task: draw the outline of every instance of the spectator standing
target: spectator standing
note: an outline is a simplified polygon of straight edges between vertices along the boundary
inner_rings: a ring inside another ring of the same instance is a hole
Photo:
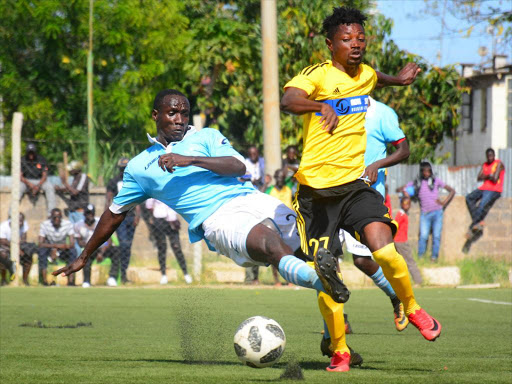
[[[37,200],[38,193],[42,190],[45,194],[48,214],[56,205],[55,193],[54,186],[47,180],[48,174],[48,167],[46,159],[37,153],[37,148],[35,144],[29,143],[26,148],[26,154],[21,157],[20,194],[20,202],[26,192],[33,203]]]
[[[253,185],[260,191],[264,192],[265,184],[264,162],[264,158],[260,156],[259,150],[255,145],[251,145],[248,149],[247,154],[248,157],[245,160],[246,172],[246,176],[250,176],[250,179]],[[256,264],[254,266],[245,268],[245,284],[259,284],[259,268]]]
[[[264,184],[264,158],[260,156],[259,151],[257,147],[252,144],[248,149],[247,153],[248,157],[245,159],[246,170],[246,174],[249,176],[252,183],[258,190],[262,191]]]
[[[80,248],[80,253],[83,248],[91,237],[99,221],[99,217],[95,217],[95,206],[89,203],[85,208],[84,213],[84,220],[77,222],[74,226],[75,238],[77,243]],[[100,264],[111,248],[111,239],[110,239],[102,245],[96,252],[92,254],[90,259],[87,262],[83,270],[83,279],[82,288],[89,288],[91,285],[91,274],[92,264],[95,259]],[[112,264],[114,264],[115,260],[112,260]],[[114,278],[113,275],[108,278]]]
[[[285,175],[286,177],[285,168],[276,170],[274,174],[275,184],[267,188],[265,192],[266,193],[278,199],[289,208],[293,210],[292,203],[292,196],[293,196],[291,188],[285,185]],[[279,279],[277,269],[272,265],[272,270],[274,282],[274,285],[278,286],[282,285]],[[296,217],[291,217],[290,220],[296,220]]]
[[[180,225],[178,218],[177,213],[165,204],[155,199],[148,199],[146,202],[146,208],[152,212],[150,219],[150,229],[155,240],[158,252],[158,260],[162,276],[159,284],[164,285],[168,283],[168,279],[166,275],[166,264],[167,236],[174,254],[183,273],[186,284],[192,284],[192,277],[188,274],[187,267],[184,255],[182,251],[179,235]]]
[[[84,220],[84,210],[89,202],[89,180],[86,174],[82,172],[83,164],[79,161],[72,161],[68,166],[68,170],[73,179],[71,184],[64,178],[62,177],[63,187],[55,186],[55,189],[58,195],[64,200],[68,207],[68,219],[74,224]]]
[[[27,234],[29,227],[27,222],[23,213],[20,213],[19,218],[20,244],[20,262],[23,268],[23,281],[25,285],[29,286],[28,276],[32,265],[32,261],[33,254],[37,252],[37,246],[33,243],[27,242]],[[6,268],[2,270],[2,285],[6,284],[5,273],[7,269],[10,273],[10,280],[14,280],[16,269],[16,262],[10,259],[11,226],[11,220],[9,219],[0,224],[0,264]]]
[[[409,271],[414,281],[418,284],[422,284],[423,280],[420,272],[412,255],[412,250],[408,242],[408,228],[409,224],[408,213],[411,203],[410,197],[403,196],[400,201],[401,210],[396,214],[395,220],[398,224],[398,229],[394,239],[397,251],[404,257]]]
[[[417,179],[408,183],[405,187],[398,189],[408,196],[412,186],[415,195],[419,201],[421,213],[420,216],[420,230],[418,248],[418,257],[422,258],[426,251],[428,239],[432,231],[432,251],[431,262],[438,262],[443,222],[443,217],[444,209],[449,205],[455,194],[455,190],[433,175],[431,164],[428,162],[421,162],[419,175]],[[440,199],[440,192],[442,188],[449,192],[448,196],[442,201]]]
[[[119,242],[119,252],[120,268],[121,282],[124,284],[128,282],[127,275],[127,268],[128,268],[131,256],[131,249],[135,231],[140,219],[140,207],[138,206],[128,212],[124,221],[119,226],[116,231]],[[106,202],[106,210],[111,205],[113,199],[121,189],[123,185],[123,177],[124,171],[129,161],[127,157],[121,157],[117,163],[119,174],[109,180],[107,185]],[[109,277],[108,283],[112,283],[116,280],[112,281]],[[119,273],[116,271],[115,276]]]
[[[298,169],[300,164],[300,160],[298,158],[298,150],[296,146],[290,144],[285,150],[285,157],[282,162],[282,166],[285,173],[285,182],[287,186],[291,189],[293,194],[296,192],[297,182],[294,176]]]
[[[500,160],[495,158],[495,152],[492,148],[488,148],[485,153],[487,160],[483,165],[477,177],[477,181],[483,181],[482,185],[470,193],[466,197],[466,203],[472,220],[466,237],[469,241],[464,245],[463,252],[467,253],[469,251],[472,241],[476,240],[478,233],[482,234],[484,223],[483,221],[486,216],[495,202],[500,198],[503,188],[505,172],[505,168],[503,164]]]
[[[59,258],[68,263],[74,261],[77,257],[74,245],[75,244],[73,224],[67,220],[63,220],[62,211],[58,208],[53,208],[50,214],[50,218],[41,223],[39,237],[39,255],[38,259],[39,269],[39,277],[41,284],[48,287],[47,276],[47,267],[49,261],[55,262]],[[68,286],[74,286],[75,276],[71,274],[68,278]],[[53,281],[52,285],[56,284]]]

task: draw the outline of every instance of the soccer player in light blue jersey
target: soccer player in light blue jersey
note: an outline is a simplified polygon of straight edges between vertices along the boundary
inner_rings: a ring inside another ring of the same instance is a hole
[[[65,267],[55,271],[54,276],[61,273],[67,276],[83,268],[95,250],[109,238],[124,219],[129,210],[149,198],[159,199],[177,212],[188,222],[190,242],[196,242],[204,238],[210,248],[218,251],[244,267],[254,265],[274,265],[285,280],[294,284],[320,291],[324,290],[315,270],[293,255],[295,249],[299,248],[300,240],[295,227],[295,214],[277,199],[256,190],[249,182],[243,183],[237,180],[246,172],[243,157],[233,149],[228,140],[217,130],[206,128],[199,131],[188,125],[190,109],[189,101],[181,92],[174,90],[165,90],[158,93],[154,102],[152,116],[157,128],[157,138],[148,137],[153,145],[139,154],[129,162],[124,173],[123,186],[111,205],[102,215],[92,236],[78,259]]]

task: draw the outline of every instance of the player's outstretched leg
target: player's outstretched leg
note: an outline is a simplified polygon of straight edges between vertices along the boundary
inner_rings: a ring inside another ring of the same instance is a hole
[[[410,323],[414,325],[427,340],[434,341],[441,335],[441,324],[420,307],[416,302],[410,281],[408,270],[404,259],[396,250],[394,243],[390,243],[373,253],[375,261],[380,264],[386,277],[393,287],[398,297],[403,304]]]
[[[336,303],[344,303],[348,301],[350,294],[350,292],[346,286],[338,273],[338,259],[328,250],[324,248],[320,248],[314,258],[315,269],[320,279],[324,289],[333,299]]]

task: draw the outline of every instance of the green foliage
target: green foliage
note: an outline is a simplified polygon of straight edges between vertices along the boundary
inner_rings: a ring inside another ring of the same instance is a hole
[[[1,64],[0,93],[4,97],[2,106],[8,131],[12,114],[17,109],[24,113],[23,137],[37,139],[45,144],[40,146],[42,154],[52,163],[59,162],[65,149],[75,158],[84,158],[87,151],[86,102],[86,66],[88,43],[89,2],[85,0],[47,0],[43,1],[15,0],[3,0],[1,4],[0,38],[4,43],[0,45],[0,60]],[[182,75],[183,49],[189,40],[188,21],[181,13],[185,3],[175,0],[126,0],[122,1],[94,0],[94,95],[95,115],[98,131],[97,140],[104,149],[110,142],[115,151],[103,152],[101,163],[109,168],[110,155],[116,158],[124,151],[122,143],[137,142],[140,149],[146,132],[155,132],[149,114],[154,94],[160,89],[178,85]]]
[[[482,257],[474,259],[465,259],[460,262],[459,265],[461,276],[462,284],[474,284],[495,283],[499,283],[506,286],[509,284],[508,277],[508,272],[511,266],[503,261],[494,260],[487,257]]]
[[[189,95],[194,113],[201,113],[209,126],[217,128],[232,139],[238,149],[243,150],[250,144],[262,144],[261,14],[259,0],[235,1],[126,0],[122,1],[94,0],[94,109],[101,168],[98,173],[107,179],[112,171],[112,162],[122,155],[132,156],[146,146],[145,132],[155,134],[155,127],[150,118],[151,103],[156,92],[165,88],[177,88]],[[85,0],[2,0],[0,6],[0,47],[2,111],[6,122],[5,132],[9,132],[13,111],[20,110],[25,114],[23,137],[42,142],[41,151],[52,164],[61,161],[63,151],[67,151],[73,159],[86,159],[87,148],[86,105],[86,65],[87,61],[89,2]],[[453,68],[431,68],[420,58],[399,50],[395,43],[388,38],[393,23],[381,15],[371,15],[367,28],[369,44],[366,60],[379,71],[394,74],[409,60],[416,60],[425,70],[413,87],[391,88],[377,91],[375,96],[396,110],[411,144],[411,163],[426,157],[433,158],[435,147],[445,135],[451,135],[458,122],[457,111],[461,89],[459,77]],[[305,66],[330,58],[321,30],[322,21],[340,1],[334,0],[278,0],[279,79],[281,88]],[[301,144],[302,118],[281,114],[281,145]],[[372,4],[371,0],[353,0],[343,3],[368,11]]]

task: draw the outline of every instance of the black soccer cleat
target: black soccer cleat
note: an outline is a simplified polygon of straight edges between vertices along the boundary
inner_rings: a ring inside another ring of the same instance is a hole
[[[325,338],[322,336],[321,344],[320,345],[321,351],[323,356],[328,356],[326,357],[332,358],[333,354],[333,352],[331,349],[331,339],[329,338]],[[347,345],[350,351],[350,364],[349,362],[350,367],[359,366],[363,365],[363,359],[361,355],[353,350],[350,346]]]
[[[320,248],[315,256],[314,261],[315,269],[325,291],[336,303],[344,303],[348,301],[350,294],[350,292],[338,275],[337,266],[337,258],[328,250],[324,248]]]

